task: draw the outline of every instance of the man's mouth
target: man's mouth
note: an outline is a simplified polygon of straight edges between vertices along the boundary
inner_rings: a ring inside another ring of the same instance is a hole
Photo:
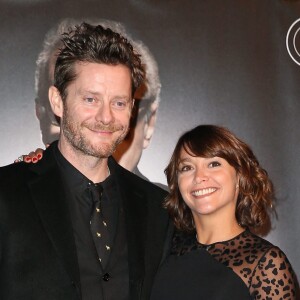
[[[85,127],[92,131],[96,133],[103,134],[104,134],[108,135],[121,130],[124,128],[122,126],[112,125],[108,126],[98,125],[99,126],[95,125],[97,126],[87,126]]]

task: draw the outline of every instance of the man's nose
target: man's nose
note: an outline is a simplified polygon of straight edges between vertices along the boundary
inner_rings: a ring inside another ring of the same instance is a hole
[[[112,122],[113,118],[113,113],[111,109],[111,107],[109,103],[103,103],[99,108],[96,115],[96,120],[104,124],[108,124]]]

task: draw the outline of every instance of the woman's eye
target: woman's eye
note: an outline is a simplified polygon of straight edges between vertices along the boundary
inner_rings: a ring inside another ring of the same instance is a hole
[[[192,169],[192,167],[188,165],[183,165],[185,166],[180,166],[179,168],[179,172],[184,172],[188,171]]]
[[[209,163],[209,167],[213,168],[216,167],[220,166],[222,164],[217,161],[214,161]]]

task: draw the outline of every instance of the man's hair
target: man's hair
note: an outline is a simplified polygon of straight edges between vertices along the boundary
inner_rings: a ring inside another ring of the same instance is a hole
[[[71,19],[67,18],[60,22],[46,34],[41,51],[36,62],[35,81],[35,91],[37,96],[35,100],[40,120],[45,118],[50,121],[43,120],[43,122],[47,122],[56,126],[59,126],[59,122],[55,117],[50,107],[48,96],[48,90],[49,86],[53,85],[53,80],[51,72],[51,65],[55,64],[57,55],[59,50],[63,45],[61,38],[63,34],[82,22],[82,20]],[[146,113],[152,102],[159,102],[160,98],[161,84],[159,75],[157,62],[146,45],[141,41],[132,39],[121,23],[115,21],[103,19],[90,19],[86,22],[93,25],[100,25],[105,28],[109,28],[125,37],[129,40],[135,50],[140,54],[140,58],[144,69],[144,80],[139,88],[141,96],[142,103],[139,103],[140,106],[145,107]]]
[[[108,28],[106,29],[100,25],[94,26],[84,22],[68,32],[64,33],[62,38],[63,46],[60,50],[56,61],[54,73],[54,85],[58,90],[63,100],[67,97],[67,88],[70,83],[75,80],[77,75],[75,69],[76,63],[82,62],[97,63],[111,65],[122,65],[127,66],[131,73],[132,89],[132,95],[133,95],[142,82],[144,77],[144,73],[139,54],[135,52],[132,46],[126,38]]]
[[[42,47],[42,50],[39,54],[36,62],[35,81],[35,91],[38,96],[39,92],[44,86],[48,87],[53,84],[53,78],[50,79],[50,71],[49,69],[51,60],[52,58],[55,66],[55,64],[59,49],[63,46],[62,38],[62,34],[69,31],[77,25],[82,23],[84,20],[79,20],[67,18],[59,22],[56,26],[49,30],[45,36]],[[108,20],[101,19],[99,20],[88,20],[87,23],[94,25],[100,25],[105,28],[109,28],[127,38],[127,35],[124,26],[120,23]],[[45,97],[38,97],[35,102],[42,104],[49,103],[48,96],[45,100]]]
[[[180,193],[178,183],[178,170],[180,159],[180,154],[183,149],[190,155],[194,157],[206,157],[204,158],[220,157],[226,160],[235,170],[239,178],[239,193],[236,208],[236,219],[241,226],[249,228],[258,233],[265,234],[270,227],[270,218],[269,214],[273,208],[274,194],[273,185],[266,171],[262,168],[250,147],[238,138],[226,128],[213,125],[200,125],[182,135],[178,140],[170,161],[165,171],[168,183],[170,189],[170,193],[165,202],[165,206],[178,229],[190,232],[194,231],[195,227],[190,209],[185,203]]]

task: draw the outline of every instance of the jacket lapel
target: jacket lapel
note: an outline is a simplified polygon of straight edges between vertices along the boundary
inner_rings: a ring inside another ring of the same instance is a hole
[[[76,251],[71,222],[62,184],[62,180],[60,178],[60,174],[55,161],[52,146],[44,152],[44,157],[38,164],[30,166],[31,169],[35,174],[29,182],[29,188],[34,202],[42,222],[44,229],[50,240],[58,256],[62,260],[63,264],[71,279],[72,283],[76,285],[77,289],[80,295],[80,287],[79,270]]]
[[[145,269],[144,268],[144,262],[146,242],[147,220],[147,207],[144,195],[138,193],[136,189],[130,185],[127,185],[125,181],[122,180],[122,184],[121,191],[122,197],[125,216],[125,220],[127,237],[128,251],[129,272],[130,282],[138,282],[142,280],[144,276]]]

